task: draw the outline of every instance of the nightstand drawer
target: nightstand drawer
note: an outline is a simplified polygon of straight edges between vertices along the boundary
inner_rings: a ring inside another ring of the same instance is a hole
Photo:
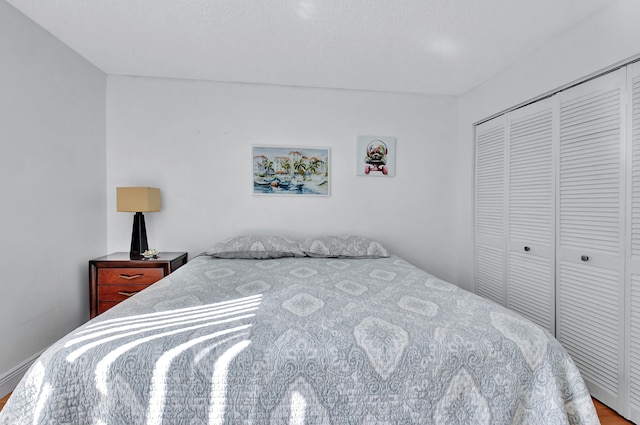
[[[120,303],[117,301],[100,301],[97,303],[97,307],[96,314],[101,314]]]
[[[150,284],[156,282],[164,277],[164,270],[161,268],[102,268],[98,270],[98,285],[107,284]]]
[[[115,301],[119,302],[124,300],[134,295],[149,286],[148,284],[132,285],[110,284],[102,284],[98,286],[98,299],[101,301]]]

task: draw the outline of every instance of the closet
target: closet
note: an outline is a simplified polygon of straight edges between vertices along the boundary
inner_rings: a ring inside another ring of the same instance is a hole
[[[475,199],[475,260],[476,292],[524,315],[556,336],[577,364],[593,396],[633,421],[640,422],[640,63],[635,63],[559,92],[551,96],[506,113],[476,126]]]
[[[626,301],[624,306],[626,313],[625,331],[626,351],[624,374],[628,377],[625,390],[628,394],[629,406],[629,418],[635,422],[640,424],[640,63],[636,63],[628,67],[629,77],[629,82],[628,86],[631,93],[628,107],[629,127],[628,134],[630,140],[626,163],[629,174],[626,192],[627,201],[626,206],[626,229],[627,242],[625,292],[624,296]]]

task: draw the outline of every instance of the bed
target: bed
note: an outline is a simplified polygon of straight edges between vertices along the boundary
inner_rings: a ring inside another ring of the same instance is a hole
[[[396,256],[389,256],[380,245],[364,238],[317,238],[299,243],[279,238],[243,237],[196,258],[156,284],[71,332],[44,352],[20,382],[0,415],[0,424],[524,424],[599,424],[591,399],[578,370],[561,345],[545,331],[519,315],[431,275]]]

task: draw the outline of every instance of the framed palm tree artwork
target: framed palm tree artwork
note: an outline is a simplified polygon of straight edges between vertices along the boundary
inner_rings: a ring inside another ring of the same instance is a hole
[[[330,149],[326,147],[294,147],[272,146],[253,146],[253,193],[257,195],[292,195],[315,196],[330,196]]]

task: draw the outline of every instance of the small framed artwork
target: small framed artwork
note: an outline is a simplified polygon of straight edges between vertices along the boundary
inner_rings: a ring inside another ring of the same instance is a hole
[[[328,147],[292,147],[270,146],[252,146],[253,160],[253,194],[258,195],[293,195],[316,196],[329,196],[330,182],[330,151]]]
[[[396,141],[396,137],[374,136],[364,136],[360,135],[357,140],[357,175],[362,176],[387,177],[395,176]]]

